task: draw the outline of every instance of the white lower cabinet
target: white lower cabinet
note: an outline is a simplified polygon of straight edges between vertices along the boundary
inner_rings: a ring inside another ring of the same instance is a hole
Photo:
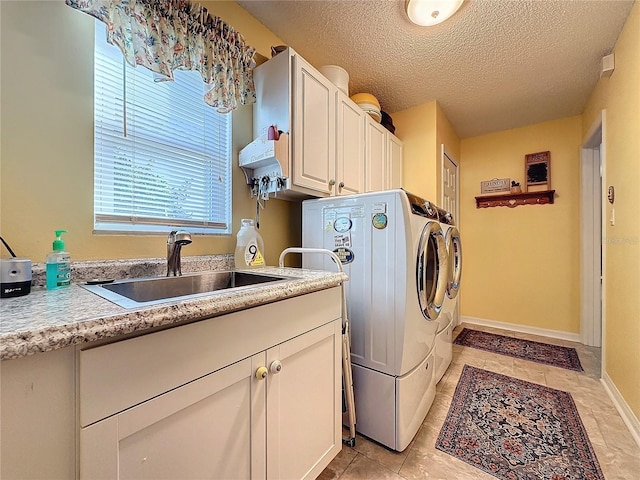
[[[255,449],[264,450],[264,434],[260,435],[260,428],[265,424],[255,426],[252,433],[252,404],[256,407],[255,416],[264,418],[264,402],[260,397],[260,387],[253,388],[252,359],[242,361],[81,430],[80,438],[81,456],[81,478],[143,479],[211,478],[212,471],[220,478],[262,478],[260,460],[253,467],[251,453]]]
[[[325,467],[327,458],[331,459],[341,450],[341,433],[336,440],[335,414],[341,412],[341,383],[336,384],[332,369],[326,366],[340,365],[340,341],[331,326],[326,326],[284,343],[268,351],[267,356],[270,373],[266,386],[267,422],[267,479],[278,479],[316,478]],[[282,368],[279,374],[272,373],[274,362],[281,362]]]
[[[237,336],[215,347],[228,352],[243,350],[243,340],[249,332],[274,346],[243,358],[86,426],[80,431],[80,479],[266,479],[316,478],[341,449],[340,319],[335,308],[321,304],[333,298],[339,307],[339,297],[322,295],[322,291],[310,295],[316,299],[309,306],[313,320],[305,322],[299,317],[300,297],[253,309],[81,352],[80,363],[80,403],[82,420],[90,423],[95,413],[100,417],[114,408],[119,409],[118,402],[92,397],[112,387],[109,381],[123,375],[121,387],[124,391],[138,380],[147,386],[137,390],[151,392],[156,388],[165,389],[162,381],[148,380],[163,373],[149,368],[154,362],[140,354],[154,352],[161,365],[166,354],[170,361],[181,362],[186,377],[197,375],[203,358],[205,363],[226,355],[196,354],[199,349],[228,326],[216,324],[235,316],[231,323],[239,322]],[[293,319],[304,326],[293,330],[286,341],[276,342],[285,332],[274,332],[270,326],[277,321],[291,325]],[[180,329],[188,329],[200,336],[193,346],[181,345]],[[101,364],[102,357],[118,353],[119,359],[109,365]],[[97,408],[88,408],[85,416],[82,412],[83,404],[104,403]],[[285,304],[277,318],[271,316],[279,313],[273,306]],[[101,375],[112,367],[116,370],[115,375]],[[237,314],[248,314],[250,323],[243,325],[246,319]],[[82,379],[89,377],[88,385],[83,388]],[[127,364],[132,365],[128,372],[121,371]]]

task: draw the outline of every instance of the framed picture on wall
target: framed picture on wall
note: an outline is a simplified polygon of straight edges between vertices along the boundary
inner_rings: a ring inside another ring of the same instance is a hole
[[[537,190],[542,186],[544,190],[548,190],[551,188],[550,175],[550,151],[527,154],[525,157],[525,174],[527,191],[529,187],[533,187]]]

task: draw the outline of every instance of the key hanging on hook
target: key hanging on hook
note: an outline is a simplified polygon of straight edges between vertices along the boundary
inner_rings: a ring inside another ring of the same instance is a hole
[[[261,178],[261,197],[263,201],[267,201],[269,197],[269,188],[271,181],[270,176],[266,175]]]
[[[260,227],[260,197],[258,196],[256,196],[256,228],[259,229]]]
[[[259,188],[260,184],[258,178],[252,177],[250,185],[251,197],[257,196],[259,193]]]
[[[269,176],[264,176],[259,179],[255,179],[257,188],[256,201],[256,228],[260,228],[260,209],[263,209],[264,207],[260,201],[261,200],[268,200],[268,194]]]
[[[260,195],[256,195],[256,228],[260,229],[260,209],[264,209],[264,205],[261,203],[260,199],[261,199]]]

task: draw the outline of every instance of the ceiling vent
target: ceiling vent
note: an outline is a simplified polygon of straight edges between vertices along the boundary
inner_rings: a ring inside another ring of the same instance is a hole
[[[602,63],[601,67],[600,78],[605,77],[610,77],[613,72],[615,67],[614,63],[614,53],[607,55],[602,58]]]

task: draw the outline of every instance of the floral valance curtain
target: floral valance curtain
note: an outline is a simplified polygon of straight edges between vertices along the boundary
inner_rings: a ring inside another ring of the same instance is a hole
[[[144,66],[167,80],[173,80],[173,71],[177,69],[198,70],[207,86],[204,101],[224,113],[234,110],[239,104],[249,104],[255,102],[255,90],[252,73],[254,48],[246,45],[243,36],[219,18],[209,14],[205,8],[186,0],[66,0],[67,5],[93,16],[107,25],[107,40],[120,48],[127,62],[132,65]]]

